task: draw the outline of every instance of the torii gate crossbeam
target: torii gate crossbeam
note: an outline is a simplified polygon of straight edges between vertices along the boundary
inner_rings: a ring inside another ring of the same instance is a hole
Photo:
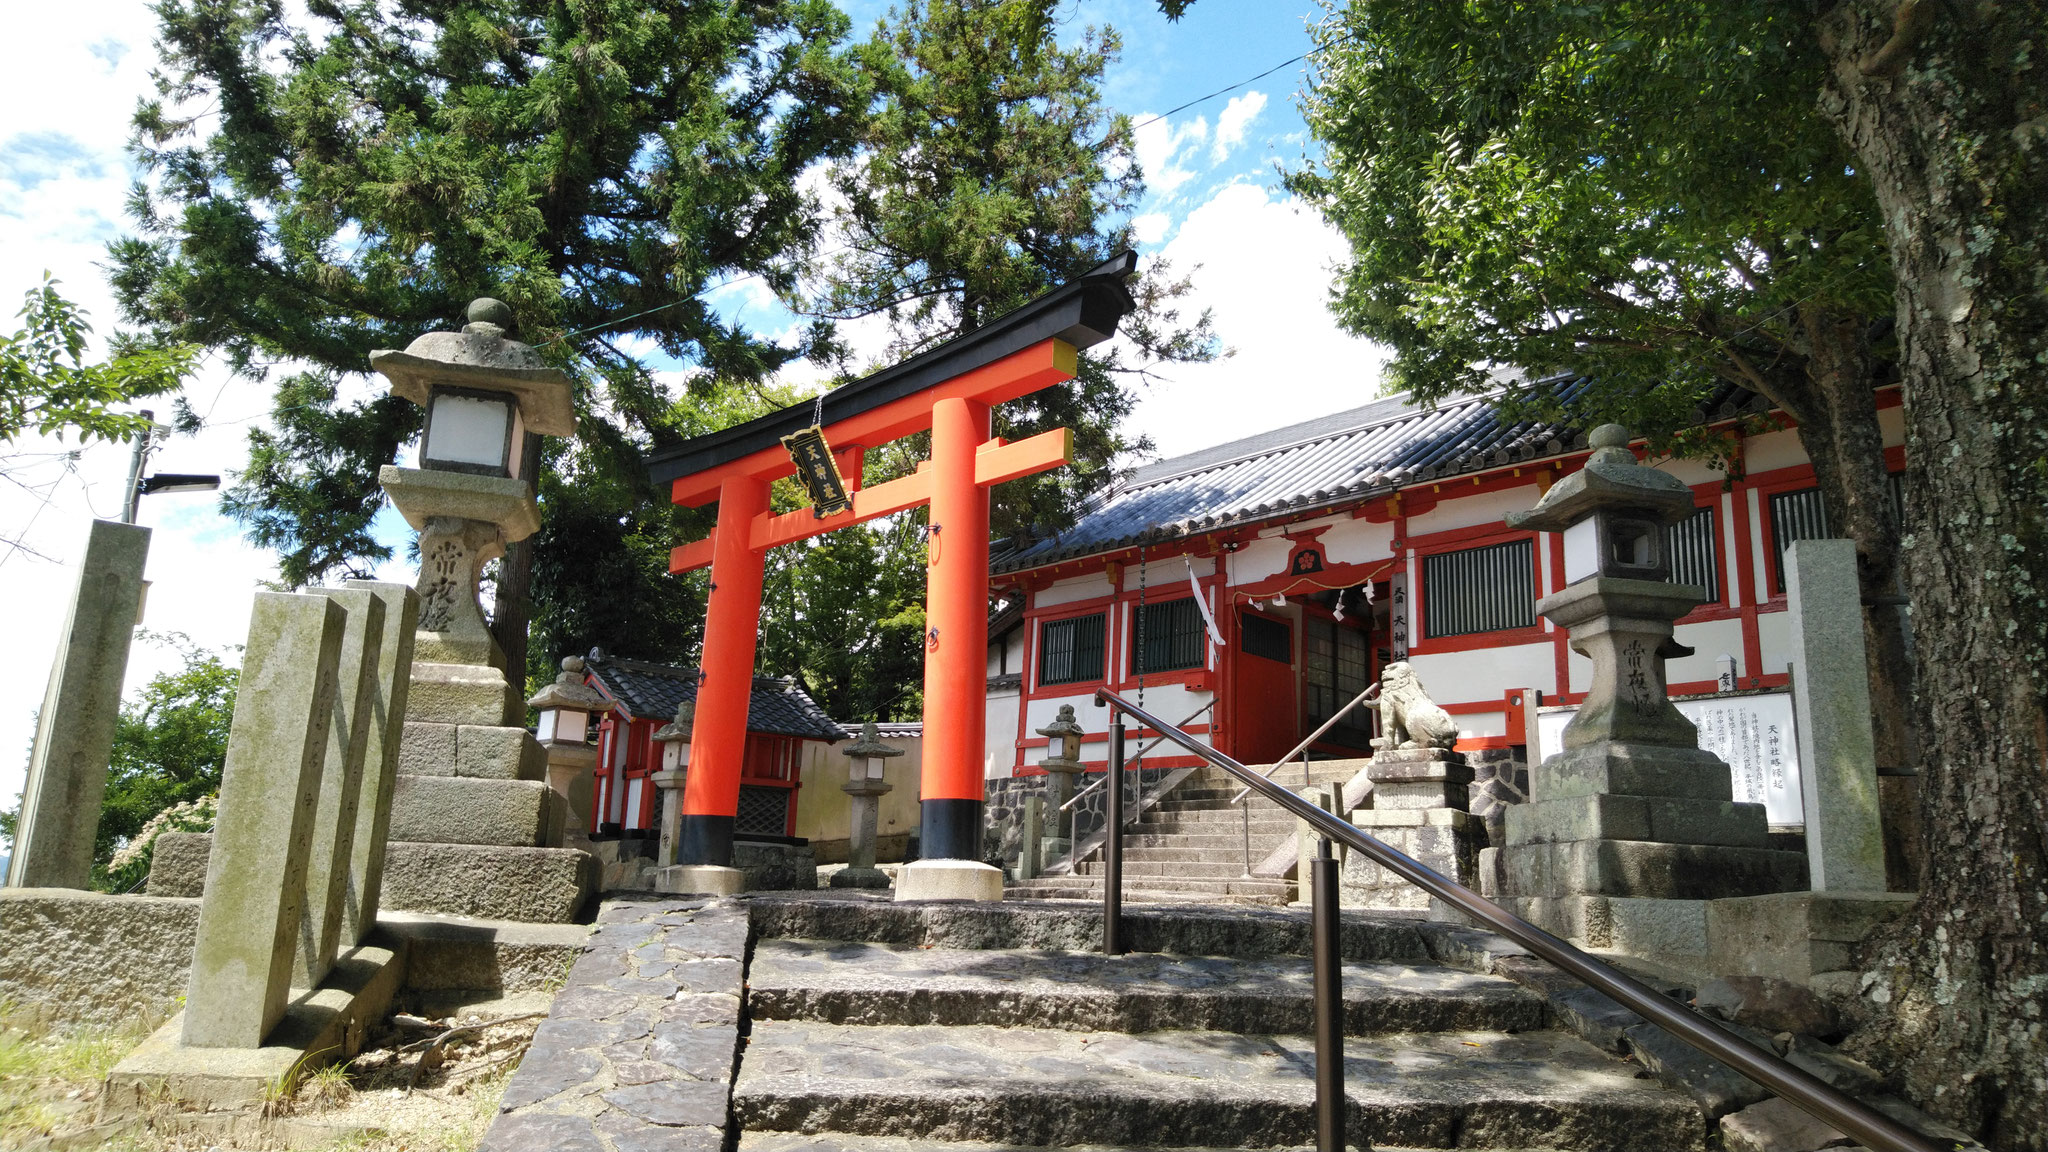
[[[656,454],[650,468],[656,483],[670,483],[673,502],[688,506],[719,504],[717,524],[708,538],[673,550],[670,571],[712,568],[701,672],[676,864],[730,866],[767,549],[924,504],[930,506],[920,857],[928,861],[979,861],[984,789],[989,487],[1058,466],[1071,459],[1071,434],[1064,428],[1012,444],[990,438],[991,407],[1074,377],[1078,350],[1107,339],[1134,304],[1124,285],[1136,260],[1129,252],[977,331],[825,395],[823,429],[843,470],[857,483],[864,450],[921,430],[931,431],[931,458],[912,475],[852,493],[853,509],[820,518],[808,509],[776,516],[768,512],[768,485],[795,470],[779,439],[810,424],[816,408],[810,401]]]

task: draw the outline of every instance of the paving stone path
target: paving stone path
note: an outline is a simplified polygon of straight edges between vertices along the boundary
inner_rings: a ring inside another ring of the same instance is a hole
[[[612,901],[600,911],[595,932],[506,1089],[499,1115],[479,1145],[479,1152],[714,1152],[725,1145],[729,1087],[738,1044],[745,956],[749,930],[747,910],[731,901]]]

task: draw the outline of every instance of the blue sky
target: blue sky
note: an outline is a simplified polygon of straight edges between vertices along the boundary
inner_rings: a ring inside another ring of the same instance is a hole
[[[1307,141],[1295,104],[1307,64],[1297,63],[1140,129],[1137,146],[1152,189],[1135,215],[1144,258],[1165,257],[1195,281],[1194,305],[1213,308],[1220,338],[1234,354],[1215,364],[1177,368],[1143,391],[1132,422],[1170,456],[1356,405],[1377,392],[1379,351],[1335,331],[1324,306],[1332,266],[1344,253],[1338,237],[1280,190],[1276,164],[1298,165]],[[122,206],[132,174],[124,150],[129,115],[149,85],[154,25],[146,0],[73,0],[65,5],[16,5],[9,15],[14,52],[0,78],[0,210],[0,305],[9,320],[21,296],[49,269],[105,335],[117,320],[101,269],[105,244],[126,227]],[[0,543],[0,600],[15,607],[10,660],[0,671],[0,795],[14,796],[72,580],[63,563],[76,554],[91,516],[116,516],[129,452],[122,446],[31,442],[0,450],[0,540],[19,540],[23,550]],[[1104,79],[1110,106],[1142,120],[1305,53],[1315,3],[1200,0],[1178,24],[1166,21],[1151,0],[1071,0],[1060,9],[1064,37],[1090,22],[1111,24],[1123,35],[1124,55]],[[251,595],[276,567],[202,496],[167,495],[144,500],[142,522],[154,528],[147,627],[185,632],[211,648],[240,642]],[[173,439],[152,461],[153,471],[227,473],[244,462],[246,429],[263,422],[268,391],[207,364],[186,390],[194,406],[216,423],[198,437]],[[130,666],[130,689],[170,662],[168,651],[138,645]],[[769,328],[769,305],[739,290],[719,300]],[[860,0],[847,5],[863,33],[889,6]],[[411,582],[401,560],[383,574]]]

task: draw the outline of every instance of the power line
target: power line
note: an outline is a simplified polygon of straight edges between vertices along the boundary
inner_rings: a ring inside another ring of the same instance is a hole
[[[1133,131],[1164,119],[1186,109],[1255,82],[1283,68],[1306,59],[1309,53],[1302,53],[1267,69],[1256,75],[1234,83],[1132,124],[1130,129]],[[1094,146],[1095,150],[1100,150],[1112,142],[1119,135],[1113,131]]]

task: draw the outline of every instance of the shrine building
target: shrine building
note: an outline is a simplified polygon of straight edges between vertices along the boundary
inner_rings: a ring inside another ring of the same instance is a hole
[[[1097,771],[1107,755],[1103,724],[1088,724],[1093,692],[1103,685],[1134,699],[1247,764],[1271,763],[1311,734],[1395,660],[1405,660],[1463,729],[1462,750],[1521,748],[1536,758],[1541,716],[1583,700],[1591,662],[1569,649],[1565,632],[1536,614],[1535,602],[1566,584],[1563,537],[1509,528],[1503,517],[1532,507],[1555,480],[1578,469],[1590,453],[1584,432],[1551,423],[1503,423],[1483,395],[1423,408],[1392,398],[1148,465],[1098,497],[1072,528],[1049,539],[999,545],[990,569],[1000,639],[989,649],[988,778],[1037,775],[1049,741],[1035,732],[1071,704],[1091,733],[1081,758]],[[1665,534],[1676,583],[1699,585],[1708,599],[1677,624],[1676,640],[1694,652],[1669,663],[1673,697],[1748,696],[1786,688],[1789,646],[1782,555],[1790,542],[1829,534],[1813,472],[1793,430],[1756,394],[1727,385],[1701,414],[1736,439],[1739,479],[1689,459],[1657,464],[1690,484],[1698,511]],[[1374,713],[1358,708],[1311,746],[1314,757],[1368,757]],[[1896,388],[1877,394],[1895,498],[1904,454]],[[1797,782],[1777,779],[1776,792],[1772,823],[1797,823]],[[1148,768],[1196,765],[1168,747],[1145,760]],[[1568,400],[1588,382],[1563,376],[1541,383]],[[1777,430],[1741,437],[1743,418],[1763,414]],[[1744,800],[1744,759],[1727,751]],[[1752,789],[1770,787],[1761,770],[1749,773]]]

